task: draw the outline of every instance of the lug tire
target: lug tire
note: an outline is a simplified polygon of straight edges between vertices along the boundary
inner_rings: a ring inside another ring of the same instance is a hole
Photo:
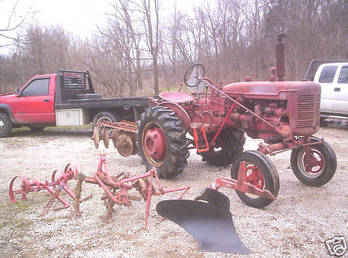
[[[220,150],[215,150],[215,148],[211,148],[208,152],[201,153],[203,160],[212,165],[217,166],[226,166],[232,163],[236,158],[239,155],[243,152],[243,147],[245,142],[245,138],[243,132],[235,129],[228,128],[223,130],[217,139],[217,146],[215,147],[220,147]],[[211,138],[215,135],[211,135],[213,136],[208,138]]]
[[[276,198],[278,194],[280,187],[279,180],[279,176],[275,167],[270,159],[262,153],[258,151],[248,151],[241,153],[234,163],[231,169],[231,176],[233,179],[237,179],[240,165],[240,163],[244,161],[248,164],[251,164],[257,167],[262,175],[264,183],[264,189],[269,190]],[[263,208],[273,202],[273,200],[265,198],[260,197],[252,198],[247,194],[236,190],[236,192],[242,201],[247,205],[256,208]]]
[[[315,145],[310,146],[312,152],[318,157],[322,159],[322,168],[318,171],[314,173],[310,174],[310,172],[305,171],[304,164],[304,154],[305,156],[304,148],[302,147],[292,150],[291,157],[291,166],[295,176],[297,177],[299,181],[306,185],[310,186],[319,187],[327,183],[331,180],[335,173],[337,168],[337,160],[336,155],[334,151],[329,144],[323,141],[323,143]],[[319,139],[315,137],[311,137],[311,142],[319,141]]]
[[[11,131],[13,126],[11,121],[8,115],[4,113],[0,113],[0,137],[6,137],[10,135]]]
[[[173,111],[165,107],[155,106],[147,109],[141,116],[141,118],[138,122],[138,133],[137,142],[139,154],[142,158],[147,169],[156,168],[160,178],[173,178],[183,172],[184,168],[186,167],[189,154],[187,147],[186,134],[183,123],[176,115]],[[152,128],[155,128],[159,130],[163,136],[164,151],[163,156],[160,160],[155,160],[146,150],[146,146],[144,147],[147,132]]]

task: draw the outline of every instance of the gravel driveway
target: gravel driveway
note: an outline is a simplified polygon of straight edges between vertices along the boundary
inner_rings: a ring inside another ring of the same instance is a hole
[[[184,257],[237,257],[229,254],[200,252],[197,242],[184,230],[170,221],[162,220],[155,210],[156,203],[161,200],[177,198],[177,193],[153,198],[149,221],[149,231],[144,230],[145,203],[141,201],[134,201],[132,207],[117,207],[112,222],[106,224],[99,218],[106,213],[103,203],[100,199],[103,190],[94,185],[83,185],[83,195],[93,194],[93,199],[81,204],[82,217],[77,219],[72,218],[72,208],[55,212],[51,210],[46,216],[39,216],[48,198],[45,193],[33,193],[28,195],[28,201],[21,201],[16,204],[10,203],[8,195],[8,185],[11,178],[16,175],[31,177],[43,181],[49,178],[54,169],[61,171],[68,162],[75,164],[85,175],[92,175],[96,172],[98,152],[89,138],[89,133],[81,131],[65,131],[58,129],[51,129],[39,134],[33,134],[28,131],[18,131],[12,138],[0,138],[0,257]],[[236,227],[243,242],[251,249],[252,253],[243,257],[329,257],[324,241],[335,236],[343,235],[348,243],[348,129],[330,126],[321,129],[317,136],[326,138],[336,152],[338,163],[336,175],[328,184],[320,188],[306,187],[296,179],[290,168],[290,153],[286,152],[272,158],[280,174],[280,192],[277,200],[262,210],[251,208],[243,204],[232,189],[221,190],[230,197],[231,209]],[[198,195],[219,176],[230,176],[230,167],[218,168],[207,165],[192,151],[189,160],[189,164],[184,173],[173,180],[162,180],[163,185],[168,188],[190,185],[191,189],[185,197],[191,199]],[[106,150],[109,171],[114,174],[125,171],[135,174],[145,172],[138,155],[123,159],[113,147]],[[257,145],[256,141],[248,140],[246,149],[255,149]]]

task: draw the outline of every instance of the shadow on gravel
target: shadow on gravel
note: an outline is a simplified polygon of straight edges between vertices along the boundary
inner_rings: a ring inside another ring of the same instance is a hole
[[[50,127],[52,128],[47,128],[44,130],[40,132],[33,132],[29,129],[24,128],[14,129],[13,130],[11,136],[14,137],[29,137],[27,136],[34,137],[55,136],[88,136],[88,137],[92,136],[92,130],[89,128],[60,128]]]

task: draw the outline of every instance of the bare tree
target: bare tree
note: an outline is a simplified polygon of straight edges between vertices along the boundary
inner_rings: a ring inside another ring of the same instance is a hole
[[[2,27],[0,27],[0,38],[5,43],[0,43],[0,47],[5,47],[10,46],[14,44],[14,42],[18,41],[18,37],[14,35],[14,32],[16,32],[24,22],[26,18],[18,18],[17,15],[17,10],[20,0],[17,0],[13,5],[10,12],[9,13],[7,19],[7,23]],[[4,4],[3,1],[2,4]]]

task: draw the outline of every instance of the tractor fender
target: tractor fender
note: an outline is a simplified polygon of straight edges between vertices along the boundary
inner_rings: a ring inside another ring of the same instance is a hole
[[[191,119],[189,115],[183,107],[176,103],[170,102],[163,102],[159,104],[159,106],[163,106],[168,108],[175,112],[178,118],[183,122],[185,130],[187,130],[190,128],[191,120]]]
[[[6,113],[9,117],[11,121],[11,122],[15,124],[16,122],[12,112],[10,108],[7,104],[0,104],[0,113]]]

